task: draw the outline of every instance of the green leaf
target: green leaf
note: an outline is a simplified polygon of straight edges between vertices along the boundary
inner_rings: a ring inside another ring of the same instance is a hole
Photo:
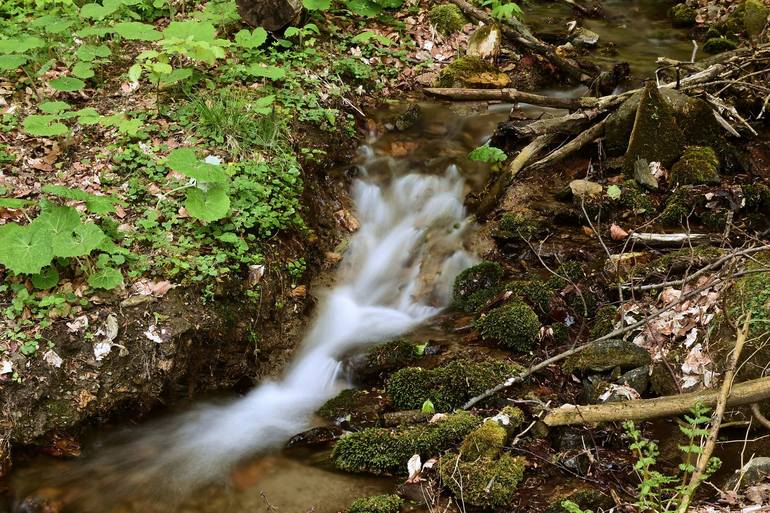
[[[257,77],[264,77],[273,80],[279,80],[284,78],[286,74],[286,69],[274,66],[263,66],[259,64],[252,64],[246,71],[249,75]]]
[[[0,207],[6,208],[17,209],[23,208],[34,203],[34,202],[28,200],[24,200],[15,198],[0,198]]]
[[[34,49],[45,48],[45,42],[40,38],[32,36],[23,37],[10,39],[0,40],[0,54],[6,54],[17,53],[22,54]]]
[[[162,76],[159,83],[163,86],[168,86],[186,80],[192,76],[192,69],[188,68],[179,68],[171,71],[171,73],[167,75]]]
[[[508,158],[505,152],[498,148],[487,144],[478,147],[470,152],[467,157],[471,160],[485,162],[491,164],[504,161]]]
[[[71,232],[74,228],[80,224],[80,214],[72,207],[54,205],[52,206],[47,206],[45,210],[30,224],[48,235],[49,241],[58,236]]]
[[[113,289],[119,286],[123,283],[123,277],[120,271],[111,267],[106,267],[89,276],[87,281],[90,286],[94,288],[108,289]]]
[[[74,76],[81,79],[85,79],[92,78],[95,74],[92,64],[88,62],[78,61],[73,67],[71,71]]]
[[[116,31],[111,27],[89,26],[78,31],[76,33],[77,36],[82,38],[95,37],[101,38]]]
[[[50,101],[48,102],[44,102],[38,105],[39,110],[47,114],[58,114],[65,111],[70,110],[72,107],[67,102],[59,101]]]
[[[68,92],[72,92],[77,91],[85,87],[85,82],[77,78],[71,77],[62,77],[49,81],[49,85],[53,88],[59,91]]]
[[[15,223],[0,226],[0,263],[16,274],[32,274],[39,273],[41,269],[51,263],[53,256],[50,238],[46,233],[31,225],[21,226]]]
[[[45,290],[52,288],[58,284],[60,276],[58,270],[52,266],[46,267],[38,273],[31,276],[31,280],[33,285],[36,289]]]
[[[85,44],[77,48],[76,55],[81,61],[92,62],[98,58],[104,58],[111,55],[110,49],[105,45],[94,45]]]
[[[112,196],[102,195],[95,195],[79,189],[73,189],[58,185],[49,184],[43,187],[42,191],[46,193],[51,194],[67,199],[78,201],[85,201],[87,210],[99,214],[107,214],[115,211],[114,203],[119,203],[118,199]]]
[[[251,31],[244,29],[235,34],[235,41],[241,48],[254,49],[265,43],[268,34],[264,28],[259,27]]]
[[[365,43],[373,39],[379,43],[386,46],[392,45],[393,41],[389,38],[375,33],[371,31],[366,31],[357,35],[351,39],[352,42],[357,43]]]
[[[172,170],[194,179],[198,182],[203,183],[210,183],[223,185],[229,182],[228,176],[220,166],[200,161],[196,158],[193,148],[180,148],[172,151],[167,158],[167,164]]]
[[[87,19],[102,20],[116,11],[119,6],[118,4],[105,2],[105,5],[101,5],[93,3],[84,4],[80,9],[80,16]]]
[[[216,30],[213,24],[208,22],[192,21],[175,22],[170,23],[168,27],[163,32],[163,37],[167,39],[176,38],[184,40],[189,39],[195,41],[213,42],[216,38]]]
[[[104,232],[94,223],[78,224],[72,231],[55,237],[52,242],[54,256],[59,257],[75,257],[84,256],[89,254],[100,245],[105,236]]]
[[[424,401],[421,408],[421,412],[424,414],[434,414],[435,412],[435,407],[431,400],[429,399]]]
[[[114,25],[113,30],[122,37],[129,40],[152,41],[157,41],[163,38],[163,35],[159,32],[151,25],[138,22],[122,22]]]
[[[621,190],[619,186],[615,185],[610,185],[607,189],[607,196],[612,199],[615,200],[619,199],[621,196]]]
[[[376,3],[369,0],[351,0],[344,2],[346,7],[355,14],[366,17],[372,17],[378,15],[383,9]]]
[[[138,81],[141,76],[143,70],[142,65],[137,63],[137,64],[132,65],[129,69],[128,73],[128,77],[129,81],[134,82]]]
[[[207,222],[215,221],[224,217],[228,214],[230,206],[230,200],[227,193],[223,187],[215,187],[206,191],[198,188],[193,188],[188,190],[185,204],[186,211],[193,217],[202,221]]]
[[[331,6],[331,0],[303,0],[302,5],[307,9],[312,11],[319,10],[323,11],[328,10]]]
[[[0,70],[13,70],[23,65],[27,62],[27,58],[21,55],[12,55],[0,55]]]
[[[31,135],[45,137],[53,137],[67,134],[69,130],[66,125],[59,122],[59,117],[54,115],[30,115],[25,118],[23,124],[25,131]]]

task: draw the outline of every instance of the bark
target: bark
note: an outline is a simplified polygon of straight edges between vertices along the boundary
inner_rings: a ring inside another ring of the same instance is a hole
[[[601,112],[595,109],[588,109],[575,112],[561,117],[545,118],[530,122],[523,123],[517,122],[509,126],[508,130],[517,136],[523,138],[531,138],[547,134],[558,134],[573,135],[578,133],[594,120]]]

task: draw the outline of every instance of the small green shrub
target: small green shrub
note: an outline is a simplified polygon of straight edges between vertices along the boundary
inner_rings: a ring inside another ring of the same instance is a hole
[[[540,323],[537,314],[527,305],[519,301],[515,301],[507,305],[494,309],[476,321],[476,325],[484,339],[491,339],[512,350],[525,352],[531,350],[539,335]]]
[[[503,269],[498,263],[490,262],[482,262],[465,270],[458,275],[455,281],[453,291],[453,306],[466,313],[474,313],[498,292],[498,286],[503,274]]]
[[[471,462],[462,460],[457,454],[450,453],[442,456],[439,467],[439,471],[442,482],[456,497],[461,498],[465,504],[488,508],[501,508],[509,505],[514,495],[515,490],[523,478],[526,460],[520,457],[515,457],[505,454],[496,460],[484,458]]]
[[[360,498],[352,502],[348,508],[348,513],[398,513],[404,501],[397,495],[391,494],[389,495],[383,495]]]

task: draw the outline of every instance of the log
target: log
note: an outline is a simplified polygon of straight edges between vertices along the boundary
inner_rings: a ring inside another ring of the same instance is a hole
[[[598,138],[603,136],[606,119],[605,118],[583,132],[566,144],[558,148],[542,159],[527,167],[528,169],[535,170],[543,169],[560,161]]]
[[[596,98],[585,97],[573,98],[565,98],[546,96],[522,91],[513,88],[493,89],[451,88],[425,88],[424,91],[427,95],[454,101],[505,101],[517,103],[526,103],[540,106],[560,109],[575,110],[586,107],[590,107],[595,102]]]
[[[672,396],[666,396],[650,399],[633,400],[595,405],[564,405],[549,412],[543,420],[547,426],[556,426],[630,420],[637,421],[663,417],[672,417],[688,412],[698,401],[709,407],[715,407],[719,394],[719,390],[706,390]],[[727,406],[732,407],[746,405],[765,400],[770,398],[770,375],[734,385],[727,400]]]
[[[638,242],[650,245],[665,246],[680,246],[685,243],[689,243],[698,244],[710,242],[717,239],[711,234],[665,233],[655,233],[633,232],[630,235],[630,239],[635,242]]]
[[[524,138],[531,138],[547,134],[558,134],[573,135],[578,133],[582,130],[601,113],[598,109],[589,109],[575,112],[561,117],[545,118],[530,122],[523,123],[518,122],[510,126],[509,130],[513,132],[517,137]]]

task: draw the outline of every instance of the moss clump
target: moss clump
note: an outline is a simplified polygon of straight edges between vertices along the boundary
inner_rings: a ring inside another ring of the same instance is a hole
[[[454,4],[439,4],[430,9],[428,16],[430,23],[438,32],[444,35],[450,35],[461,30],[464,25],[468,22],[466,18],[458,6]]]
[[[506,212],[500,220],[499,227],[501,234],[507,238],[520,238],[528,239],[543,231],[543,227],[540,220],[525,216],[524,214],[516,212]]]
[[[440,71],[436,83],[436,87],[460,87],[465,85],[466,80],[474,75],[489,74],[497,74],[498,72],[494,66],[481,58],[465,56],[457,58],[451,63]]]
[[[483,262],[467,269],[460,273],[455,280],[453,291],[453,306],[466,313],[474,313],[490,299],[497,294],[499,283],[503,275],[502,267],[498,264],[493,262]]]
[[[669,16],[672,20],[672,24],[676,27],[692,27],[696,22],[696,14],[695,10],[684,3],[680,3],[673,6],[669,11]]]
[[[551,325],[552,336],[554,341],[560,344],[564,343],[569,341],[570,337],[570,333],[569,329],[566,324],[559,322]]]
[[[600,342],[596,342],[576,355],[569,358],[563,366],[568,373],[575,370],[599,372],[603,372],[618,367],[622,369],[630,369],[649,364],[651,360],[649,353],[644,349],[629,341],[613,339]]]
[[[431,400],[437,411],[448,411],[461,406],[469,399],[500,382],[517,371],[518,367],[499,361],[488,361],[478,362],[462,359],[434,369],[424,369],[417,367],[411,367],[399,370],[388,380],[385,390],[395,407],[402,410],[419,409],[426,400]]]
[[[494,459],[500,455],[507,439],[508,433],[504,427],[492,420],[488,420],[468,434],[463,441],[460,447],[461,458],[465,461],[474,461],[481,458]]]
[[[510,433],[520,427],[525,421],[524,413],[520,408],[513,406],[506,406],[494,417],[498,422],[501,425]],[[505,420],[503,417],[507,418],[507,423]]]
[[[710,54],[716,54],[731,50],[737,49],[737,42],[733,40],[723,36],[719,37],[711,38],[704,43],[703,47],[704,51]]]
[[[582,280],[586,277],[586,274],[582,264],[576,261],[570,260],[564,262],[556,269],[555,273],[547,282],[548,286],[556,290],[562,289],[572,283],[576,283]]]
[[[539,335],[540,323],[537,314],[526,304],[520,301],[515,301],[507,305],[495,309],[475,322],[483,339],[491,339],[512,350],[527,352],[532,348]]]
[[[660,214],[659,218],[662,223],[673,226],[680,224],[682,220],[692,214],[695,206],[693,201],[694,195],[691,187],[683,187],[676,190],[670,195],[665,204],[664,210]]]
[[[744,209],[751,211],[766,212],[770,211],[770,187],[764,184],[758,183],[759,184],[743,185],[742,190],[745,202]]]
[[[768,13],[770,15],[770,9],[760,0],[746,0],[743,5],[743,25],[748,35],[753,37],[759,35],[763,30],[767,24]]]
[[[361,398],[365,393],[356,389],[346,389],[341,392],[335,397],[327,401],[317,412],[319,416],[326,419],[333,420],[339,417],[349,414],[353,408],[357,406]]]
[[[424,461],[428,458],[438,454],[457,444],[481,422],[479,418],[465,411],[459,411],[433,423],[401,427],[395,429],[381,428],[369,428],[343,436],[337,441],[331,456],[338,469],[353,472],[367,472],[377,474],[404,474],[407,470],[407,461],[415,454],[420,454]]]
[[[528,302],[537,312],[546,313],[549,311],[549,303],[555,292],[551,286],[543,280],[536,279],[534,280],[518,280],[511,282],[506,285],[506,290],[510,291],[516,296]]]
[[[395,371],[408,365],[418,358],[417,347],[407,340],[402,339],[398,339],[375,347],[368,352],[366,357],[367,361],[366,366],[369,371],[380,373],[386,373]]]
[[[509,505],[513,497],[514,491],[523,478],[526,459],[519,457],[515,457],[505,454],[496,460],[482,458],[473,462],[462,461],[458,455],[450,453],[442,457],[439,467],[440,476],[445,486],[457,497],[461,497],[465,504],[481,507],[497,508]]]
[[[738,318],[742,311],[751,312],[751,323],[749,334],[753,337],[757,337],[765,344],[770,338],[770,291],[770,272],[756,272],[738,280],[737,284],[738,302],[732,313],[734,318]],[[770,267],[770,252],[763,252],[755,256],[755,261],[748,265],[750,269],[756,270]],[[759,366],[761,369],[765,364]]]
[[[687,146],[684,150],[681,158],[674,165],[671,169],[670,176],[670,182],[673,184],[686,185],[695,185],[713,183],[719,183],[720,181],[718,170],[720,163],[713,149],[709,147],[697,146]]]
[[[632,180],[625,180],[621,187],[621,197],[617,200],[622,207],[632,210],[635,214],[650,212],[653,210],[653,205],[648,195],[643,189],[642,187]]]
[[[611,305],[604,305],[598,309],[593,321],[593,325],[590,331],[590,336],[592,340],[599,338],[611,332],[614,328],[615,319],[617,312],[617,308]]]
[[[348,508],[348,513],[398,513],[404,501],[398,495],[392,494],[388,495],[383,495],[361,498],[354,500]]]

